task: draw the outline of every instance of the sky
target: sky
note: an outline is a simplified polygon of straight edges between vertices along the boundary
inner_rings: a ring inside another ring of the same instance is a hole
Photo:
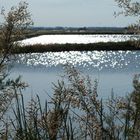
[[[135,22],[135,18],[129,17],[120,16],[116,18],[115,19],[114,12],[115,12],[121,11],[120,10],[114,0],[26,0],[29,4],[28,8],[31,14],[32,14],[32,18],[34,22],[34,26],[53,27],[59,26],[68,27],[125,27]],[[21,1],[19,0],[0,0],[0,8],[5,7],[6,11],[8,11],[11,6],[16,5]],[[2,19],[0,16],[0,21],[1,23]]]

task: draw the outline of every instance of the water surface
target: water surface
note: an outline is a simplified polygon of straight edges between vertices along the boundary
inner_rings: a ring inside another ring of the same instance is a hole
[[[53,52],[41,53],[21,54],[17,56],[17,61],[15,62],[15,66],[12,72],[12,76],[15,77],[19,75],[19,74],[23,76],[23,80],[27,82],[30,86],[25,92],[26,99],[29,98],[29,95],[34,94],[32,95],[39,94],[42,99],[43,100],[47,98],[46,91],[51,95],[53,94],[52,82],[56,83],[58,79],[61,79],[61,75],[64,75],[63,65],[68,64],[72,65],[81,71],[86,75],[89,75],[91,79],[95,80],[96,78],[99,82],[98,89],[98,93],[101,98],[107,98],[110,96],[112,88],[113,88],[115,95],[120,96],[124,96],[133,91],[132,82],[133,78],[135,74],[140,73],[140,51],[81,51],[83,52],[75,51],[71,51],[69,52]],[[139,36],[125,35],[108,35],[104,34],[102,35],[43,35],[36,37],[31,38],[21,41],[24,45],[33,44],[50,44],[81,43],[85,44],[89,43],[104,42],[109,42],[126,41],[131,39],[135,39]]]
[[[95,43],[100,42],[113,42],[126,41],[131,39],[135,39],[139,37],[140,36],[128,35],[116,35],[118,34],[112,35],[114,34],[110,35],[104,34],[100,35],[96,34],[98,35],[43,35],[26,39],[20,42],[24,45],[28,45],[31,44],[29,45],[38,44],[67,44],[65,43],[76,44],[74,43],[79,44]]]
[[[140,73],[140,52],[136,51],[130,52],[132,51],[100,51],[76,52],[70,51],[72,52],[68,52],[50,53],[52,52],[46,53],[37,53],[22,55],[24,54],[20,55],[13,70],[12,71],[12,76],[16,78],[19,74],[23,76],[23,80],[29,84],[29,88],[25,92],[25,98],[28,99],[32,95],[39,94],[42,100],[48,98],[47,94],[53,95],[53,87],[52,82],[57,83],[58,78],[60,80],[62,75],[64,75],[63,65],[68,64],[75,66],[78,69],[85,75],[89,75],[93,82],[96,78],[99,81],[98,90],[99,97],[106,99],[111,95],[112,88],[116,96],[124,96],[132,92],[133,88],[132,85],[132,81],[135,74]]]

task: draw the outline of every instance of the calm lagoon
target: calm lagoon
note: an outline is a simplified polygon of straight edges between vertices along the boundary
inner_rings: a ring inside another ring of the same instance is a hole
[[[21,74],[23,80],[29,84],[29,88],[27,88],[24,92],[25,99],[28,100],[32,96],[38,94],[43,102],[45,100],[49,97],[46,94],[53,95],[53,83],[57,83],[57,81],[61,79],[64,74],[63,65],[68,64],[75,66],[78,69],[85,75],[89,75],[93,82],[96,78],[99,81],[98,90],[99,97],[106,99],[111,95],[112,88],[116,96],[124,96],[131,92],[132,92],[133,88],[132,83],[134,75],[140,73],[140,51],[106,51],[108,52],[102,51],[98,52],[98,51],[81,52],[71,51],[72,52],[46,53],[36,53],[23,55],[19,55],[16,63],[14,68],[12,69],[11,74],[12,77],[16,77]]]
[[[134,75],[140,73],[140,52],[138,51],[81,51],[83,52],[75,51],[71,51],[69,52],[57,52],[39,53],[25,54],[21,54],[17,56],[17,60],[14,67],[11,72],[11,76],[15,78],[21,75],[23,80],[29,84],[29,88],[24,91],[24,95],[26,99],[30,98],[33,95],[37,94],[40,96],[41,100],[45,100],[47,98],[47,94],[53,95],[53,87],[52,83],[57,83],[58,79],[61,80],[61,76],[64,75],[63,65],[68,64],[72,65],[78,69],[84,74],[89,75],[93,82],[96,78],[99,81],[98,90],[99,97],[106,99],[111,95],[112,88],[116,96],[124,96],[133,91],[132,83]],[[85,44],[88,43],[103,42],[107,42],[112,41],[110,42],[125,41],[131,38],[136,38],[139,36],[125,35],[42,35],[40,36],[31,38],[21,41],[22,45],[35,44],[50,44],[81,43]]]

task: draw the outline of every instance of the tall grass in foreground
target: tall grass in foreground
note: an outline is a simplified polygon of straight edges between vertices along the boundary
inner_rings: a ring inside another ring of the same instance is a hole
[[[25,88],[25,84],[21,83],[19,79],[15,81],[11,81],[11,85],[13,96],[11,101],[9,105],[9,110],[4,111],[4,115],[1,117],[0,124],[0,139],[5,140],[60,140],[113,140],[138,140],[140,135],[140,123],[139,119],[140,115],[140,88],[139,75],[135,75],[133,82],[134,91],[129,95],[127,97],[121,98],[114,97],[112,92],[110,99],[106,102],[101,99],[98,95],[97,88],[99,83],[95,80],[93,84],[89,77],[84,76],[81,74],[74,68],[70,66],[65,66],[65,76],[66,82],[64,79],[56,84],[54,84],[54,93],[49,100],[45,102],[44,107],[43,106],[38,95],[30,100],[30,101],[26,106],[24,103],[24,99],[20,89]],[[3,113],[3,110],[0,110],[0,113]]]

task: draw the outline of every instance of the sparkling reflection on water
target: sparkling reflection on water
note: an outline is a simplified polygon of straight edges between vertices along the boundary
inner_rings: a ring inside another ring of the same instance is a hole
[[[111,93],[111,89],[113,88],[114,89],[114,93],[118,96],[124,96],[129,93],[133,91],[132,82],[135,73],[140,73],[140,52],[138,51],[92,51],[84,52],[86,51],[81,52],[77,51],[71,51],[69,52],[56,52],[40,53],[24,54],[20,54],[18,59],[17,60],[18,64],[16,65],[18,66],[13,69],[12,75],[13,77],[17,77],[18,75],[22,75],[23,79],[23,81],[25,81],[29,84],[29,88],[24,95],[27,100],[30,98],[30,91],[34,94],[38,93],[42,100],[46,100],[46,93],[44,93],[44,90],[47,90],[48,93],[52,93],[51,96],[53,93],[52,86],[52,82],[55,83],[59,79],[61,79],[60,75],[64,75],[64,71],[62,69],[62,65],[63,65],[68,63],[73,65],[79,69],[85,74],[90,76],[90,78],[94,80],[98,79],[99,83],[98,90],[99,97],[103,98],[107,98]],[[23,69],[26,68],[27,66],[27,69]]]
[[[130,71],[135,70],[133,71],[139,70],[140,66],[140,52],[138,51],[86,51],[88,52],[82,51],[83,52],[75,51],[72,51],[68,52],[53,52],[41,53],[23,54],[19,55],[19,60],[18,58],[17,62],[23,64],[30,66],[35,66],[40,67],[42,66],[49,67],[67,64],[67,63],[71,64],[75,66],[81,67],[89,69],[96,69],[100,71],[109,70],[126,70]]]
[[[93,35],[80,35],[77,34],[73,35],[43,35],[39,36],[26,39],[25,39],[19,42],[23,45],[27,45],[31,44],[29,45],[38,44],[64,44],[68,43],[72,44],[74,43],[78,44],[80,43],[85,44],[89,43],[106,42],[113,42],[126,41],[132,39],[137,39],[140,37],[137,35],[124,35],[114,34],[110,35],[106,34],[98,35],[99,34]]]

